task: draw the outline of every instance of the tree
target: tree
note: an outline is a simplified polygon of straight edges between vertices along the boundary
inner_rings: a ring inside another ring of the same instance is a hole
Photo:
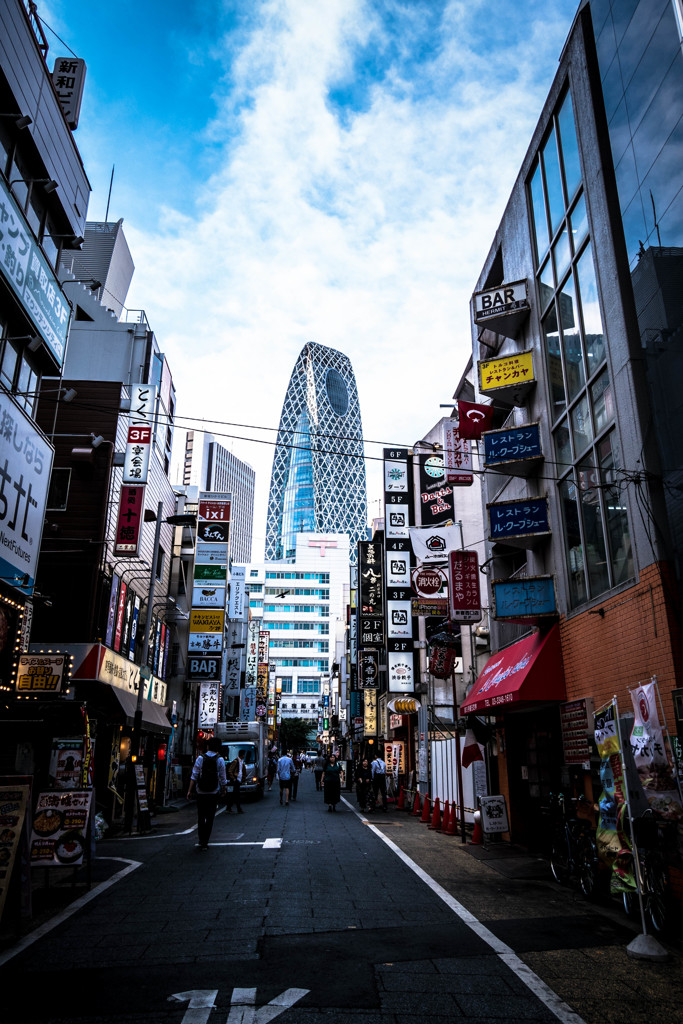
[[[316,724],[308,720],[298,717],[282,719],[279,729],[279,743],[280,749],[285,751],[304,750],[308,748],[316,731]]]

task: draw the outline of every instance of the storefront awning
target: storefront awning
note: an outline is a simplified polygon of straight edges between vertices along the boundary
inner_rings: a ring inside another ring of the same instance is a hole
[[[172,728],[166,713],[166,709],[145,699],[143,700],[142,717],[143,727],[149,732],[166,735],[170,734]],[[125,715],[128,724],[133,726],[137,703],[137,696],[112,685],[111,689],[118,700]]]
[[[566,700],[566,692],[560,641],[559,626],[555,624],[549,632],[543,634],[539,633],[524,638],[490,658],[460,709],[461,715],[473,714],[497,714],[531,705]]]

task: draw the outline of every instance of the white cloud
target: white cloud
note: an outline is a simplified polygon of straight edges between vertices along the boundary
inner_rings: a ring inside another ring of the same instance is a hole
[[[128,219],[125,226],[137,269],[128,304],[145,308],[175,376],[179,414],[276,427],[288,378],[300,348],[309,340],[339,348],[350,356],[357,376],[366,438],[408,444],[424,434],[440,416],[439,403],[449,399],[470,353],[468,300],[543,102],[569,22],[569,0],[531,7],[543,21],[529,22],[526,35],[498,41],[496,53],[477,49],[476,18],[488,16],[491,5],[452,3],[445,20],[453,36],[435,40],[434,54],[413,67],[404,58],[373,86],[361,110],[341,121],[329,95],[330,87],[352,76],[356,57],[366,44],[391,46],[376,8],[357,0],[272,0],[262,5],[259,23],[237,54],[230,40],[225,43],[227,93],[217,84],[218,116],[206,130],[208,139],[225,140],[220,170],[202,187],[198,220],[160,206],[158,231],[141,231]],[[256,552],[263,537],[272,448],[235,441],[234,451],[257,468]],[[379,463],[368,463],[369,501],[380,496]],[[520,4],[500,4],[499,19],[517,20]],[[154,169],[143,186],[153,202]]]

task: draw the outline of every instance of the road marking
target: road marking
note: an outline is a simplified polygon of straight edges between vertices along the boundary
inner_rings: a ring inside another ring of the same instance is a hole
[[[469,927],[483,940],[550,1011],[564,1024],[585,1024],[582,1018],[570,1007],[539,977],[525,964],[512,948],[497,937],[446,890],[428,874],[377,827],[362,816],[343,796],[343,803],[366,825]]]
[[[226,1024],[267,1024],[308,994],[310,989],[289,988],[263,1006],[256,1008],[256,988],[233,988],[229,1014]],[[183,1017],[182,1024],[207,1024],[218,994],[218,990],[192,990],[186,992],[174,994],[168,997],[168,1002],[188,1002],[188,1007]]]
[[[210,842],[209,847],[244,846],[259,846],[265,849],[280,849],[282,844],[282,838],[269,838],[262,841],[250,841],[238,842],[234,841],[216,842]]]
[[[6,963],[52,930],[110,887],[141,866],[142,862],[135,861],[117,857],[103,857],[94,859],[117,861],[127,866],[110,878],[71,903],[65,910],[23,938],[14,946],[0,955],[0,966]]]

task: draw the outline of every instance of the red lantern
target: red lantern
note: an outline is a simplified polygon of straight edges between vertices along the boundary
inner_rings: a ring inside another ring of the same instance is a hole
[[[432,675],[437,678],[445,679],[450,677],[454,669],[457,655],[456,649],[448,647],[436,645],[432,647],[429,664],[429,670]]]

